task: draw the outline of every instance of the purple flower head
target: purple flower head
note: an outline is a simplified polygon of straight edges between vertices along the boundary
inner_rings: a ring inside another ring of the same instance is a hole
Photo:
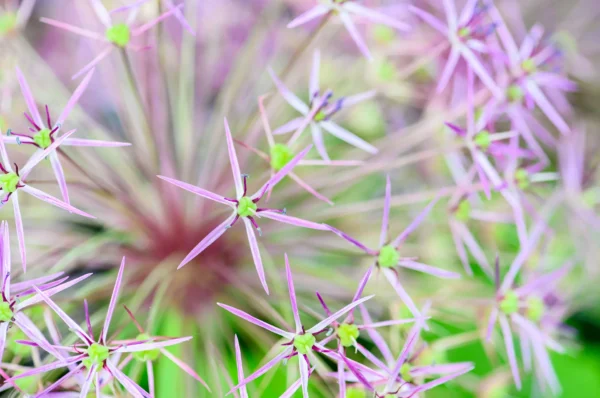
[[[269,68],[269,73],[279,92],[287,103],[303,115],[274,130],[273,134],[277,135],[296,131],[286,145],[292,145],[308,125],[310,128],[314,144],[320,156],[326,161],[331,161],[323,142],[322,129],[348,144],[372,154],[376,154],[378,149],[352,133],[330,120],[336,114],[341,110],[374,97],[375,91],[362,93],[332,101],[333,92],[328,90],[323,93],[319,87],[320,51],[314,51],[312,69],[309,86],[309,104],[305,103],[286,87],[273,71]]]
[[[267,191],[277,185],[300,161],[310,151],[310,145],[299,153],[274,175],[253,195],[249,195],[247,191],[247,183],[248,175],[241,173],[233,141],[227,121],[225,119],[225,129],[230,162],[233,174],[236,193],[236,198],[228,198],[174,179],[162,176],[158,177],[172,184],[206,198],[228,206],[233,210],[232,214],[221,224],[205,237],[184,259],[179,266],[178,269],[184,266],[222,235],[241,218],[245,226],[253,258],[258,275],[264,290],[268,293],[268,288],[257,241],[254,229],[261,233],[257,220],[262,217],[301,227],[319,230],[330,230],[325,224],[319,224],[293,217],[287,215],[285,210],[261,208],[258,204]]]
[[[290,302],[294,319],[295,327],[292,331],[286,331],[260,320],[245,312],[221,303],[216,303],[222,308],[243,319],[284,338],[289,341],[283,344],[284,347],[278,355],[252,374],[239,382],[232,391],[239,389],[262,375],[282,361],[286,361],[295,356],[299,357],[299,367],[303,396],[308,397],[308,378],[310,374],[310,357],[318,353],[325,353],[330,352],[321,343],[317,342],[317,336],[325,332],[332,323],[346,314],[357,306],[373,297],[369,296],[352,302],[340,310],[332,314],[309,329],[305,329],[300,320],[294,285],[288,259],[286,253],[285,257],[286,267],[286,275]]]
[[[372,10],[357,3],[357,1],[349,0],[327,0],[326,4],[320,3],[294,19],[286,27],[293,28],[300,26],[320,17],[334,14],[338,16],[353,40],[361,52],[367,59],[372,60],[371,54],[367,46],[357,28],[352,18],[353,16],[365,19],[373,23],[385,25],[396,29],[400,31],[409,31],[409,26],[405,23],[398,21],[384,13]]]

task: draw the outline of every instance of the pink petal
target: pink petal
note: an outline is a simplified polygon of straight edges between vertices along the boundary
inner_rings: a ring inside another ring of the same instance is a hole
[[[97,369],[97,365],[92,365],[92,367],[87,371],[87,375],[86,376],[85,381],[81,387],[80,393],[80,397],[82,398],[86,398],[90,390],[92,382],[94,381],[94,377],[93,377],[96,373]]]
[[[36,397],[43,397],[47,396],[47,393],[52,391],[57,388],[66,381],[74,376],[84,368],[84,364],[79,364],[79,365],[71,369],[63,376],[42,391],[37,393]]]
[[[288,347],[279,354],[260,368],[255,372],[242,381],[226,394],[227,395],[261,376],[276,365],[291,353],[292,349],[291,347]]]
[[[502,98],[504,94],[500,89],[481,62],[473,52],[467,47],[463,46],[460,50],[462,56],[471,67],[475,73],[486,87],[491,91],[496,98]]]
[[[269,290],[267,284],[263,266],[258,245],[253,226],[250,221],[246,217],[242,217],[246,230],[250,248],[257,273],[262,286],[267,294],[269,294]]]
[[[93,31],[92,31],[59,21],[44,17],[41,17],[40,21],[47,24],[76,34],[81,36],[100,41],[106,42],[107,40],[105,37]]]
[[[409,260],[401,260],[399,263],[400,266],[417,271],[429,274],[440,278],[451,279],[460,279],[461,275],[457,273],[445,270],[440,268],[434,267],[421,263]]]
[[[180,368],[189,375],[201,383],[209,392],[211,391],[209,387],[205,381],[188,365],[175,356],[165,349],[162,349],[159,351],[173,362]]]
[[[94,68],[97,64],[110,54],[114,50],[114,46],[110,45],[101,50],[99,54],[87,64],[72,76],[73,80],[78,78],[78,77]]]
[[[100,338],[100,341],[106,343],[107,336],[110,325],[111,320],[117,303],[120,289],[122,282],[125,265],[125,257],[123,257],[121,263],[115,283],[111,297],[110,303],[106,315],[105,320]]]
[[[378,154],[378,149],[364,140],[345,129],[335,123],[331,121],[320,121],[320,126],[331,134],[340,139],[353,146],[371,154]]]
[[[513,343],[512,333],[507,319],[505,315],[501,314],[499,320],[502,331],[505,344],[513,378],[516,386],[519,391],[521,388],[521,382],[518,365],[517,363],[515,349]]]
[[[17,79],[21,88],[22,94],[27,105],[30,114],[33,119],[37,125],[42,129],[45,125],[41,117],[34,98],[32,94],[28,84],[20,69],[17,66],[16,69]]]
[[[288,224],[305,228],[327,231],[331,229],[325,224],[317,223],[308,221],[294,217],[271,211],[265,210],[267,211],[262,211],[258,214],[262,217],[268,218],[277,221]]]
[[[288,175],[291,179],[295,181],[298,185],[314,196],[318,199],[323,201],[329,204],[329,205],[333,205],[334,203],[328,198],[324,196],[314,189],[307,183],[299,177],[294,173],[292,172],[291,171]],[[302,165],[301,162],[300,165]]]
[[[88,273],[79,277],[46,290],[43,291],[48,298],[73,286],[82,281],[86,279],[92,275],[92,273]],[[39,295],[36,294],[18,303],[15,307],[15,309],[20,310],[43,301],[43,298]],[[34,280],[26,282],[22,282],[22,284],[28,283],[31,287],[35,284],[39,285],[43,279],[49,280],[47,276]],[[50,280],[54,279],[62,274],[62,273],[52,275]]]
[[[302,329],[302,325],[300,319],[296,298],[293,280],[288,258],[287,253],[285,253],[284,256],[285,260],[286,272],[286,277],[288,288],[290,303],[295,323],[296,333],[297,334],[301,333]]]
[[[300,15],[287,24],[287,28],[294,28],[304,24],[323,15],[324,15],[330,11],[330,8],[324,5],[319,4],[305,12]]]
[[[380,247],[384,246],[387,240],[388,231],[389,227],[389,217],[391,202],[391,181],[388,173],[386,176],[386,184],[383,214],[379,244]]]
[[[131,146],[131,143],[126,142],[110,141],[97,140],[87,139],[83,139],[71,138],[66,140],[61,144],[64,146],[89,147],[118,147]]]
[[[308,381],[309,375],[308,373],[309,371],[307,362],[301,357],[299,357],[299,366],[302,389],[303,398],[309,398],[308,389]]]
[[[435,387],[445,383],[470,371],[475,367],[471,366],[459,372],[451,374],[423,384],[417,387],[410,391],[411,396],[417,396],[418,393],[429,390]]]
[[[562,117],[540,89],[533,81],[528,81],[526,84],[528,92],[532,96],[536,103],[542,111],[554,125],[562,134],[566,134],[570,133],[571,129],[570,128]]]
[[[295,336],[293,333],[287,332],[274,326],[260,320],[250,315],[245,312],[230,306],[221,303],[217,303],[218,306],[245,320],[265,329],[271,332],[279,335],[287,339],[291,339]]]
[[[322,131],[320,125],[316,123],[310,123],[311,133],[317,151],[323,160],[330,161],[330,158],[328,154],[324,143]]]
[[[183,7],[183,3],[177,6],[170,9],[154,19],[141,26],[137,28],[132,31],[132,36],[136,36],[140,35],[174,14],[179,8]]]
[[[51,153],[57,149],[65,140],[73,134],[77,130],[70,130],[56,139],[54,141],[52,144],[42,151],[37,151],[31,156],[23,167],[20,171],[20,176],[22,181],[25,181],[27,177],[33,168],[43,160]]]
[[[153,398],[139,386],[114,365],[110,361],[106,361],[106,365],[112,375],[116,378],[130,394],[137,398]]]
[[[26,253],[24,232],[21,212],[20,211],[18,192],[15,191],[11,199],[13,206],[15,224],[19,246],[20,255],[22,263],[23,271],[26,272]]]
[[[421,317],[421,314],[412,300],[401,284],[395,273],[390,269],[382,269],[383,273],[398,295],[411,312],[415,317]]]
[[[235,204],[227,200],[222,196],[209,191],[181,181],[164,176],[158,175],[157,177],[178,187],[213,201],[227,205],[231,207],[235,207]]]
[[[96,217],[82,211],[42,191],[32,187],[29,185],[25,185],[22,190],[35,197],[43,201],[65,210],[71,213],[74,213],[91,219],[95,219]],[[15,202],[13,198],[13,204]]]
[[[408,31],[411,27],[405,23],[392,18],[385,14],[372,10],[357,3],[353,2],[347,2],[342,4],[342,8],[358,16],[362,17],[371,21],[377,24],[381,24],[389,26],[397,29],[401,31]]]
[[[363,55],[370,61],[373,59],[370,52],[368,48],[351,18],[347,12],[340,12],[339,17],[349,33],[355,43]]]
[[[296,118],[291,120],[273,131],[273,135],[279,135],[289,133],[295,131],[301,126],[304,124],[305,118],[303,117],[298,117]]]
[[[180,264],[177,269],[180,269],[202,252],[223,234],[225,233],[235,218],[236,214],[235,213],[228,217],[225,221],[210,232],[205,238],[201,240],[195,248],[184,258]]]
[[[230,129],[226,117],[224,120],[225,131],[230,162],[232,170],[236,191],[236,194],[238,199],[242,196],[244,192],[244,188],[242,180],[242,175],[240,169],[238,160]]]
[[[237,335],[235,335],[234,340],[235,349],[235,353],[237,368],[237,372],[238,382],[241,382],[244,378],[243,364],[242,362],[241,353],[238,340]],[[248,398],[248,394],[247,391],[246,386],[242,386],[240,389],[241,398]]]
[[[457,15],[456,7],[454,3],[455,0],[442,0],[443,5],[446,13],[448,28],[451,32],[457,29],[458,16]]]
[[[309,107],[293,93],[289,90],[277,76],[269,66],[268,71],[277,89],[282,96],[286,102],[299,112],[305,115],[309,112]],[[277,132],[273,133],[277,135]]]
[[[61,127],[69,114],[77,103],[84,92],[85,91],[94,72],[94,68],[87,73],[87,74],[77,88],[76,88],[56,122],[55,125],[61,125]]]
[[[1,253],[1,271],[0,275],[2,279],[0,283],[4,284],[3,285],[3,292],[6,297],[11,297],[11,288],[13,291],[17,291],[14,286],[11,286],[11,257],[10,244],[8,223],[6,221],[2,221],[0,227],[1,239],[0,237]]]
[[[313,54],[312,66],[309,83],[309,97],[311,100],[319,94],[319,81],[320,59],[320,52],[317,48]]]
[[[88,0],[90,1],[95,13],[98,18],[102,23],[104,25],[108,28],[112,25],[112,21],[109,13],[102,3],[101,0]]]
[[[333,322],[350,311],[357,306],[375,296],[371,295],[358,300],[352,302],[333,314],[318,323],[311,328],[306,331],[306,333],[314,333],[320,331],[331,324]]]
[[[117,353],[124,353],[139,352],[153,350],[175,345],[191,340],[192,339],[191,335],[186,337],[176,338],[158,342],[143,343],[137,344],[124,345],[113,352]]]
[[[312,147],[312,145],[309,145],[303,150],[299,153],[282,168],[267,181],[252,197],[252,199],[260,198],[260,196],[267,188],[272,189],[289,173],[293,170],[293,169],[306,155]]]
[[[391,363],[395,361],[392,355],[391,351],[385,340],[375,329],[371,328],[367,328],[367,332],[371,339],[383,356],[386,362]],[[363,321],[367,324],[371,324],[372,321],[366,307],[361,305],[360,308]]]
[[[70,201],[68,193],[68,189],[63,169],[57,154],[56,152],[52,152],[49,156],[50,160],[55,176],[57,179],[62,196],[65,203],[70,204]]]
[[[444,35],[447,35],[448,30],[444,23],[430,13],[423,10],[412,5],[409,5],[408,10],[415,14],[425,22]]]
[[[432,209],[439,199],[439,197],[434,198],[417,216],[411,223],[392,243],[393,246],[397,248],[424,220],[429,214]]]

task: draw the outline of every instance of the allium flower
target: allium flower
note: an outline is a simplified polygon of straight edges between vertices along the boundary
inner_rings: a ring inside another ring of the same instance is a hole
[[[190,340],[191,337],[158,340],[152,337],[142,340],[112,340],[107,337],[113,313],[116,307],[125,265],[125,258],[123,258],[115,284],[102,330],[96,341],[95,341],[86,302],[85,307],[87,331],[83,329],[52,300],[37,287],[33,288],[44,302],[59,316],[78,338],[81,342],[69,347],[54,347],[49,353],[57,357],[57,361],[39,367],[14,376],[7,381],[11,381],[65,367],[70,367],[69,371],[62,377],[38,394],[40,396],[52,391],[60,386],[65,381],[81,372],[85,372],[85,382],[81,389],[81,396],[86,397],[93,383],[96,387],[96,393],[99,397],[101,384],[98,371],[103,369],[116,378],[127,391],[135,397],[149,397],[148,393],[123,373],[110,357],[116,354],[129,353],[147,354],[160,349]],[[56,354],[56,348],[77,354],[65,358]],[[46,348],[41,339],[35,336],[30,344]]]
[[[261,376],[280,362],[295,356],[299,356],[299,369],[301,377],[303,396],[308,398],[308,379],[310,375],[310,357],[316,353],[328,351],[316,340],[319,334],[325,332],[328,326],[357,306],[373,297],[369,296],[352,302],[340,310],[332,314],[309,329],[305,329],[300,320],[292,275],[286,253],[285,257],[286,267],[286,275],[291,306],[294,319],[295,327],[294,331],[286,331],[260,320],[245,312],[221,303],[216,303],[222,308],[243,319],[290,341],[282,345],[286,347],[278,355],[252,374],[238,383],[232,391],[236,390]]]
[[[162,176],[158,177],[172,184],[206,198],[226,205],[233,209],[233,213],[198,244],[184,259],[177,268],[181,268],[194,258],[229,229],[241,218],[246,228],[248,239],[258,276],[265,291],[269,292],[265,276],[257,240],[253,228],[257,229],[260,235],[261,231],[255,219],[265,217],[277,221],[301,227],[319,230],[329,230],[325,224],[319,224],[286,215],[286,210],[259,208],[258,203],[267,191],[279,183],[304,157],[311,148],[306,148],[298,154],[274,175],[253,195],[247,195],[247,175],[241,173],[231,133],[226,118],[225,127],[229,157],[235,185],[236,198],[228,198],[171,178]]]
[[[127,49],[138,51],[144,49],[131,43],[132,38],[139,36],[147,31],[165,19],[174,14],[177,7],[173,7],[161,15],[150,21],[140,26],[134,26],[139,7],[132,8],[129,13],[125,22],[114,22],[109,12],[104,6],[100,0],[89,0],[99,20],[106,28],[103,34],[63,22],[48,18],[42,17],[41,22],[45,23],[81,36],[104,43],[105,45],[98,55],[89,63],[72,76],[74,79],[94,68],[97,64],[109,55],[116,49],[122,50]]]
[[[32,169],[48,156],[76,131],[72,130],[55,139],[53,143],[41,151],[34,153],[20,171],[16,163],[14,171],[9,159],[3,139],[0,139],[0,170],[3,174],[0,177],[0,193],[7,195],[1,200],[2,206],[12,199],[17,236],[23,269],[26,270],[26,259],[25,240],[18,193],[21,190],[41,200],[60,208],[79,215],[90,218],[96,218],[42,191],[27,184],[26,179]]]
[[[5,143],[20,144],[30,144],[38,148],[36,154],[38,154],[50,146],[55,141],[57,136],[71,111],[75,106],[87,87],[93,74],[94,70],[89,71],[72,95],[67,104],[54,124],[52,123],[48,106],[45,106],[46,120],[42,119],[29,86],[21,71],[17,68],[17,77],[26,103],[30,114],[25,113],[25,116],[31,125],[29,129],[33,133],[33,136],[12,131],[10,136],[2,137]],[[52,151],[48,156],[58,183],[64,201],[69,205],[70,202],[67,185],[63,169],[57,152],[59,150],[57,146],[57,151]],[[63,141],[61,145],[66,146],[95,147],[117,147],[130,145],[129,143],[83,139],[68,138]]]
[[[286,87],[276,75],[273,70],[269,68],[269,73],[279,92],[287,103],[303,115],[274,130],[275,135],[296,131],[288,144],[292,144],[308,123],[310,127],[314,144],[321,157],[325,160],[331,160],[324,145],[322,133],[323,129],[334,136],[350,144],[371,154],[376,154],[378,149],[329,119],[342,110],[374,97],[376,91],[370,91],[347,97],[340,98],[330,103],[332,92],[328,91],[321,93],[319,85],[320,52],[316,51],[313,56],[313,62],[309,87],[309,104],[305,103]]]
[[[286,26],[289,28],[295,28],[322,16],[334,14],[338,15],[353,40],[363,55],[370,60],[372,60],[371,54],[367,46],[354,23],[352,16],[366,19],[377,24],[381,24],[403,31],[409,31],[409,26],[405,23],[398,21],[383,13],[375,11],[361,5],[357,1],[349,0],[326,0],[327,5],[321,2],[309,10],[295,18]]]
[[[374,258],[376,266],[380,268],[398,295],[407,306],[415,317],[422,317],[415,304],[401,284],[399,275],[395,268],[400,267],[430,274],[442,278],[449,278],[451,279],[460,278],[460,274],[434,267],[415,261],[418,258],[412,257],[402,257],[399,251],[399,247],[408,237],[425,219],[437,201],[437,199],[430,202],[422,212],[415,218],[411,224],[392,241],[388,239],[389,216],[391,201],[391,182],[388,174],[386,181],[386,188],[382,224],[378,249],[372,250],[347,234],[331,226],[332,231],[345,239],[350,243],[362,250],[368,255]]]

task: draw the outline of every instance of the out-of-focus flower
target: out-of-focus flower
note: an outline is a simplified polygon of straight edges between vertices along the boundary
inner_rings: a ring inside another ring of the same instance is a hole
[[[17,0],[8,0],[5,5],[0,7],[0,40],[4,40],[5,37],[24,27],[29,19],[29,18],[37,0],[25,0],[21,1]]]

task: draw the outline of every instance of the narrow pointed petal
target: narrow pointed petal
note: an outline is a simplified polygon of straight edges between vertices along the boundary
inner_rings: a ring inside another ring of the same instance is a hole
[[[25,180],[32,169],[53,152],[68,138],[77,130],[70,130],[54,140],[52,144],[42,151],[36,151],[27,161],[20,171],[21,180]]]
[[[92,275],[92,273],[88,273],[79,277],[46,290],[43,291],[48,298],[71,287],[86,279]],[[20,302],[15,306],[15,309],[20,311],[21,310],[28,307],[44,301],[40,295],[35,294]],[[51,280],[57,278],[54,276]],[[38,278],[38,281],[42,279],[43,278]],[[61,274],[54,274],[59,276]],[[28,286],[34,286],[32,284]],[[30,283],[34,281],[28,282]],[[38,286],[40,285],[38,282]]]
[[[93,69],[94,67],[110,54],[114,49],[113,45],[108,45],[98,53],[98,55],[94,58],[71,77],[73,80]]]
[[[17,375],[13,376],[10,380],[17,380],[26,377],[39,374],[45,373],[53,370],[62,368],[74,363],[82,359],[85,355],[78,355],[80,356],[72,357],[67,359],[63,359],[33,368]]]
[[[454,2],[456,0],[442,0],[443,5],[446,13],[448,28],[451,32],[457,29],[458,16],[457,15],[456,6]]]
[[[383,213],[379,243],[379,247],[384,246],[387,240],[388,231],[389,227],[389,217],[391,202],[391,182],[389,174],[386,177],[386,183],[384,204]]]
[[[103,25],[108,28],[112,25],[112,21],[109,13],[102,3],[101,0],[88,0],[90,1],[96,15]]]
[[[425,22],[445,36],[448,34],[448,30],[445,24],[440,20],[431,14],[419,8],[409,4],[408,10],[415,14]]]
[[[374,90],[370,90],[372,91],[369,91],[353,95],[346,97],[343,98],[343,107],[346,108],[353,106],[368,100],[372,99],[376,96],[377,92]]]
[[[3,286],[3,292],[6,297],[11,297],[11,290],[16,291],[14,287],[15,286],[11,286],[11,261],[10,238],[8,224],[6,221],[2,221],[0,228],[1,238],[0,242],[1,246],[1,265],[1,271],[0,275]],[[0,360],[2,358],[0,355]]]
[[[390,349],[384,338],[380,335],[378,331],[372,328],[367,328],[367,332],[369,336],[375,345],[381,353],[387,363],[393,363],[394,359]],[[373,323],[367,310],[365,306],[361,305],[360,307],[362,318],[364,323],[369,324]]]
[[[316,198],[325,202],[329,204],[329,205],[333,205],[334,203],[333,201],[321,194],[313,188],[306,182],[299,177],[293,172],[291,172],[287,175],[293,180],[300,186],[312,195],[316,197]]]
[[[556,109],[550,102],[544,93],[540,89],[533,81],[528,81],[526,84],[528,92],[532,96],[536,103],[542,111],[560,132],[565,135],[570,133],[571,129],[561,116]]]
[[[9,323],[7,322],[3,322],[1,323],[0,324],[0,358],[3,357],[4,352],[6,343],[6,340]]]
[[[422,263],[408,260],[399,261],[399,265],[405,268],[429,274],[440,278],[449,279],[460,279],[461,275],[457,273],[439,268],[430,266]]]
[[[230,306],[221,303],[217,303],[217,305],[224,309],[241,318],[271,332],[281,336],[287,339],[291,339],[294,337],[294,333],[287,332],[283,330],[258,319],[250,315],[245,312]]]
[[[143,25],[131,31],[133,36],[138,36],[149,30],[164,20],[175,14],[175,12],[180,8],[184,6],[181,3],[180,5],[173,7],[157,17],[149,21]]]
[[[289,133],[295,131],[301,126],[304,124],[305,118],[303,117],[298,117],[294,119],[277,128],[273,131],[273,135],[279,135]]]
[[[184,258],[180,264],[177,269],[180,269],[188,263],[203,251],[215,241],[223,234],[225,233],[235,218],[236,214],[234,213],[221,224],[211,231],[205,238],[201,240],[195,248]]]
[[[328,13],[330,10],[330,8],[321,4],[319,4],[314,7],[303,13],[297,17],[287,24],[287,28],[291,29],[300,26]]]
[[[392,27],[401,31],[407,31],[411,28],[409,25],[403,22],[399,21],[384,14],[373,10],[354,2],[347,2],[342,5],[342,8],[356,15],[364,18],[368,20],[377,24],[381,24],[386,25]]]
[[[91,69],[86,75],[82,81],[73,93],[62,112],[56,121],[55,125],[62,125],[85,91],[89,83],[94,72],[94,69]],[[48,126],[49,128],[52,126]]]
[[[85,367],[82,363],[77,366],[72,368],[67,373],[42,391],[36,394],[35,397],[44,397],[48,396],[47,392],[48,393],[58,388],[65,382],[74,376],[78,373]]]
[[[119,292],[122,282],[125,265],[125,257],[123,257],[121,263],[112,293],[110,303],[106,315],[102,331],[100,338],[102,342],[106,343],[106,341],[111,320],[118,301]]]
[[[63,22],[55,20],[50,18],[43,17],[39,19],[41,22],[58,28],[75,34],[95,40],[106,42],[107,41],[105,37],[93,31],[85,29]]]
[[[475,73],[479,78],[484,85],[491,91],[496,98],[503,98],[503,93],[490,75],[477,56],[467,47],[463,46],[461,50],[462,57],[467,61]]]
[[[238,160],[233,140],[229,126],[226,117],[224,120],[225,131],[227,143],[229,158],[236,190],[236,194],[238,199],[242,196],[244,192],[244,188],[242,180],[242,175],[240,169]]]
[[[302,388],[302,392],[303,398],[309,398],[308,389],[308,380],[309,376],[308,371],[309,373],[308,365],[304,359],[303,358],[299,358],[299,364],[300,376]]]
[[[421,317],[421,313],[417,308],[413,301],[400,283],[399,279],[394,272],[390,269],[384,269],[383,272],[385,276],[396,292],[401,299],[415,317]]]
[[[350,311],[357,306],[375,296],[371,295],[355,301],[347,305],[340,310],[334,313],[330,316],[321,321],[305,332],[310,333],[314,333],[320,331],[331,324],[333,322]]]
[[[474,366],[470,365],[472,366],[466,368],[459,372],[451,374],[423,384],[417,387],[410,391],[411,396],[417,396],[416,394],[429,390],[435,387],[446,383],[451,380],[460,376],[474,369]]]
[[[425,366],[416,367],[411,370],[411,375],[416,376],[421,376],[440,375],[454,373],[462,371],[473,367],[472,363],[453,363],[451,364],[436,364]]]
[[[263,288],[268,296],[269,291],[265,275],[259,248],[253,226],[249,220],[245,217],[242,217],[245,227],[253,260],[260,281]]]
[[[460,233],[463,241],[475,259],[482,270],[487,274],[491,276],[493,272],[491,266],[488,261],[482,249],[475,238],[464,224],[459,224]]]
[[[461,237],[458,227],[459,222],[454,220],[450,220],[450,227],[451,233],[456,249],[458,255],[467,275],[472,276],[473,274],[468,258],[468,256]]]
[[[356,291],[353,298],[353,302],[359,299],[362,295],[365,287],[368,282],[373,270],[374,266],[372,264],[367,270],[361,279],[359,283]],[[352,310],[351,314],[354,311]]]
[[[310,123],[311,133],[317,151],[323,160],[330,161],[330,158],[328,154],[324,143],[323,136],[321,128],[319,124],[312,122],[314,123]]]
[[[140,352],[158,349],[161,349],[165,347],[181,344],[192,339],[191,335],[186,337],[176,338],[157,342],[153,342],[136,344],[124,345],[113,352],[118,353],[123,353]]]
[[[292,225],[305,228],[327,231],[331,229],[325,224],[317,223],[286,215],[280,213],[269,211],[262,211],[259,213],[261,217],[265,217],[273,220]]]
[[[439,197],[434,198],[418,215],[404,231],[402,231],[400,235],[393,241],[392,245],[397,248],[410,234],[416,230],[429,214],[432,209],[435,205],[439,199]]]
[[[242,381],[237,384],[233,389],[226,394],[227,396],[232,392],[237,390],[247,384],[261,376],[276,365],[283,360],[291,353],[292,349],[291,347],[288,347],[279,354],[264,365],[252,374]]]
[[[165,349],[160,349],[161,354],[165,356],[177,365],[179,368],[199,382],[210,392],[211,390],[205,381],[188,365]]]
[[[244,378],[244,374],[241,353],[238,340],[237,335],[235,335],[234,340],[235,351],[235,355],[237,367],[237,372],[238,382],[241,382]],[[241,398],[248,398],[248,394],[247,391],[246,386],[243,386],[239,389],[240,391]]]
[[[493,330],[499,314],[499,310],[497,308],[493,308],[491,311],[486,330],[486,336],[485,340],[488,342],[491,341]]]
[[[62,166],[56,152],[52,152],[49,156],[50,161],[56,178],[58,182],[61,194],[65,203],[70,204],[70,200],[66,180]]]
[[[87,139],[69,138],[62,143],[62,146],[90,147],[120,147],[131,146],[131,143],[126,142],[112,141],[97,140],[91,139]]]
[[[319,124],[326,130],[326,131],[349,144],[369,153],[374,154],[378,153],[378,149],[372,145],[357,136],[333,122],[329,121],[324,121]]]
[[[30,114],[36,124],[42,129],[45,125],[40,115],[35,99],[32,94],[29,86],[25,78],[20,69],[16,67],[17,80],[18,80],[23,96]],[[49,128],[51,126],[46,126]]]
[[[314,51],[313,57],[312,66],[309,83],[309,99],[311,100],[316,97],[319,93],[319,81],[320,59],[320,52],[318,49]]]
[[[300,319],[294,286],[293,279],[287,254],[286,252],[284,255],[285,261],[286,273],[286,277],[291,307],[295,324],[296,334],[301,333],[302,329],[302,325]]]
[[[506,348],[510,366],[514,381],[517,388],[519,391],[521,388],[521,382],[515,349],[513,343],[513,338],[511,329],[507,319],[505,315],[500,315],[499,320]]]
[[[299,112],[304,115],[308,114],[309,110],[309,107],[293,93],[287,88],[270,67],[269,66],[268,71],[277,89],[282,96],[286,102]]]
[[[252,199],[258,198],[267,188],[272,189],[289,173],[293,170],[293,169],[306,155],[312,147],[312,145],[309,145],[299,153],[282,168],[269,179],[252,197]]]
[[[340,12],[339,17],[362,54],[371,62],[373,58],[367,46],[355,25],[350,16],[347,12]]]
[[[152,398],[149,394],[123,373],[119,368],[114,365],[109,361],[106,361],[106,365],[111,373],[123,386],[130,394],[136,398]]]
[[[97,365],[93,365],[87,372],[84,383],[81,387],[80,394],[80,398],[86,398],[90,390],[92,382],[94,381],[94,377],[93,377],[97,370]]]
[[[467,24],[472,17],[479,1],[480,0],[467,0],[460,14],[458,21],[459,25],[462,25]]]
[[[451,78],[452,77],[457,64],[460,58],[460,52],[457,46],[453,46],[447,61],[442,72],[439,78],[438,83],[436,90],[439,93],[443,92]]]
[[[77,214],[90,219],[95,219],[96,217],[91,215],[76,208],[48,194],[29,185],[26,185],[21,189],[25,192],[43,201],[65,210],[71,213]],[[15,202],[13,199],[13,203]]]
[[[19,246],[19,250],[23,269],[24,272],[26,272],[26,250],[24,232],[22,216],[20,209],[18,192],[15,191],[11,199],[13,205],[13,209],[15,222],[15,226],[17,234],[17,238]]]
[[[157,177],[178,187],[203,197],[228,206],[231,207],[235,207],[234,203],[227,200],[222,196],[212,192],[178,180],[164,176],[158,175]]]

